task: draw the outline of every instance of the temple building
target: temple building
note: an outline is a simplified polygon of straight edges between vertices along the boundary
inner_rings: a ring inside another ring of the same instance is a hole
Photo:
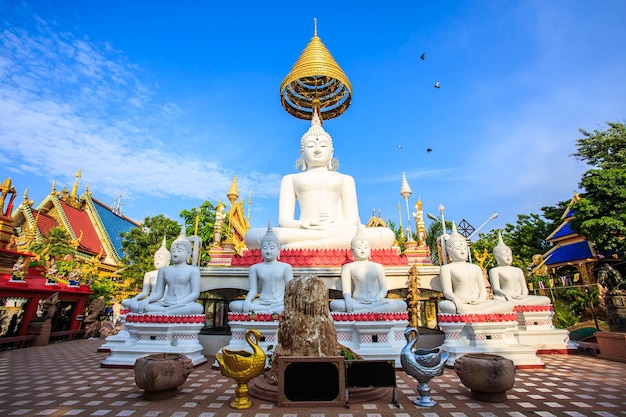
[[[571,223],[575,216],[574,205],[580,198],[576,192],[561,217],[562,223],[545,239],[555,245],[543,255],[540,262],[536,262],[533,266],[533,273],[539,275],[550,275],[561,277],[560,282],[555,282],[560,285],[573,285],[590,284],[595,282],[592,271],[597,261],[603,258],[603,254],[599,254],[594,244],[573,230]]]
[[[81,319],[85,312],[86,303],[91,291],[87,277],[100,276],[117,280],[122,258],[120,234],[140,225],[123,215],[121,198],[111,207],[94,198],[86,185],[83,194],[79,196],[78,189],[80,174],[79,170],[71,190],[63,189],[58,192],[54,181],[50,194],[37,205],[28,197],[28,187],[23,193],[23,201],[14,207],[17,193],[9,178],[2,185],[2,198],[0,208],[0,291],[0,337],[18,337],[19,343],[32,341],[27,339],[32,336],[30,325],[39,315],[46,300],[57,299],[60,303],[52,325],[50,341],[59,335],[63,337],[74,337],[80,333]],[[75,269],[76,275],[51,274],[51,262],[45,255],[46,249],[38,255],[31,252],[32,243],[44,241],[49,231],[58,226],[68,233],[76,257],[83,267]]]

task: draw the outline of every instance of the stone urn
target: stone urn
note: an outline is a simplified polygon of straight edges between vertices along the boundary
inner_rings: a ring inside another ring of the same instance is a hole
[[[158,400],[170,398],[176,395],[177,388],[184,383],[193,369],[193,361],[183,354],[164,353],[150,355],[143,357],[137,359],[134,366],[135,377],[135,381],[138,387],[144,390],[144,398],[147,400]]]
[[[502,356],[492,354],[480,353],[468,353],[455,360],[454,368],[461,381],[466,387],[470,388],[472,397],[477,400],[489,402],[503,402],[507,400],[506,391],[512,388],[515,382],[515,367],[513,361]]]

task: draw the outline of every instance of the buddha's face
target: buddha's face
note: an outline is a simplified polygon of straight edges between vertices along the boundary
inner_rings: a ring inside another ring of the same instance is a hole
[[[367,240],[356,240],[352,245],[353,255],[356,260],[368,260],[370,256],[371,252],[371,246]]]
[[[170,250],[172,260],[175,264],[186,263],[186,262],[190,255],[190,252],[185,245],[181,244],[173,244]]]
[[[332,156],[333,150],[332,146],[328,140],[324,138],[317,137],[307,140],[304,145],[302,152],[302,156],[308,168],[309,167],[314,167],[327,166]]]
[[[170,257],[167,251],[157,251],[154,256],[154,265],[156,269],[158,269],[163,268],[163,267],[168,265],[170,261]]]
[[[467,244],[463,241],[460,240],[452,242],[451,244],[446,244],[446,248],[449,255],[453,262],[463,262],[467,261],[468,257],[468,249]]]
[[[505,266],[510,266],[512,263],[513,258],[512,256],[512,252],[510,248],[502,248],[504,249],[499,249],[495,251],[494,250],[494,255],[498,264],[498,265]]]
[[[261,244],[261,253],[264,261],[273,261],[277,259],[278,254],[279,250],[278,246],[275,242],[271,241],[263,241]]]

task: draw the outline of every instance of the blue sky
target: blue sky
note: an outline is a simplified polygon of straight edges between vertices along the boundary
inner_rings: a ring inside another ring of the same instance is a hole
[[[37,204],[50,192],[52,182],[71,188],[76,171],[82,167],[81,192],[87,182],[94,196],[109,205],[122,192],[125,215],[139,221],[161,213],[179,221],[179,211],[200,205],[204,200],[227,202],[226,192],[235,174],[242,199],[252,198],[251,224],[262,227],[277,220],[278,192],[281,176],[293,172],[301,138],[309,123],[289,116],[280,105],[279,86],[313,35],[313,18],[317,18],[319,36],[350,79],[353,89],[352,106],[340,117],[323,124],[332,137],[341,172],[355,177],[361,218],[365,222],[374,211],[398,224],[398,204],[402,206],[403,225],[407,223],[405,203],[399,193],[403,171],[412,189],[411,209],[420,196],[425,213],[437,214],[439,205],[445,205],[446,220],[466,220],[477,228],[496,210],[500,215],[481,231],[514,223],[520,213],[540,213],[540,207],[571,199],[587,166],[572,157],[579,129],[604,129],[606,121],[624,122],[626,105],[626,25],[626,1],[431,1],[395,2],[342,1],[316,7],[299,2],[105,1],[66,0],[57,2],[0,0],[0,178],[11,177],[21,200],[26,187]]]

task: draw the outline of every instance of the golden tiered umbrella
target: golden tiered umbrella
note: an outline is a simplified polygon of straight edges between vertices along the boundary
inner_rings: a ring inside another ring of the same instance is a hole
[[[327,120],[341,115],[350,105],[352,96],[352,88],[348,78],[317,35],[317,28],[315,24],[314,35],[301,54],[289,73],[282,82],[280,88],[281,102],[286,111],[296,118],[308,120],[312,119],[313,107],[319,106],[320,113],[323,120]]]

